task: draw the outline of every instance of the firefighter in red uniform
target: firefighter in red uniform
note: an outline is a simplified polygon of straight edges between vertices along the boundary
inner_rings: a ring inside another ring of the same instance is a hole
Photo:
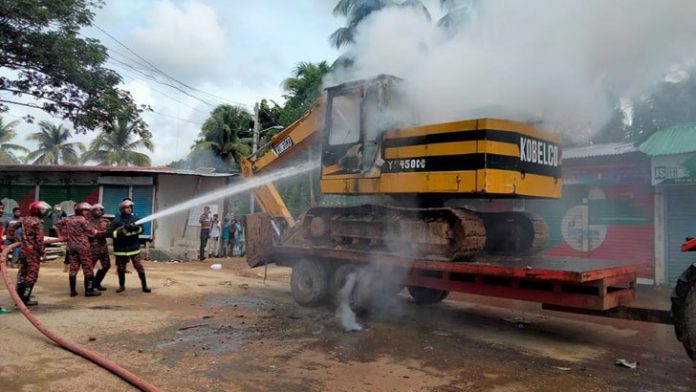
[[[131,261],[139,276],[141,283],[142,291],[148,293],[152,292],[148,286],[144,268],[141,262],[140,253],[139,234],[143,232],[142,225],[136,225],[137,218],[133,213],[134,202],[126,197],[119,205],[120,215],[113,220],[107,232],[113,237],[114,255],[116,259],[116,263],[119,282],[119,286],[116,292],[121,294],[125,289],[125,275],[127,262]]]
[[[19,256],[19,267],[16,290],[22,301],[27,306],[33,306],[39,303],[31,299],[33,288],[38,278],[41,260],[44,255],[45,248],[43,235],[44,229],[43,219],[51,210],[50,205],[42,201],[37,201],[30,204],[29,209],[29,216],[22,218],[21,222],[22,228],[22,233],[19,239],[21,243],[21,250]]]
[[[69,274],[70,296],[73,297],[78,295],[76,288],[76,278],[80,268],[82,268],[84,279],[84,288],[86,297],[98,296],[102,294],[94,289],[94,282],[93,265],[90,247],[90,239],[98,235],[98,231],[93,228],[87,219],[91,206],[85,202],[81,202],[75,205],[75,215],[68,219],[64,219],[58,222],[57,229],[61,236],[65,238],[67,242],[67,247],[66,251],[69,256]]]
[[[94,288],[103,291],[107,290],[101,284],[111,265],[108,251],[108,247],[106,237],[106,231],[109,226],[109,221],[103,217],[104,207],[100,204],[94,204],[90,211],[90,223],[94,229],[99,233],[90,240],[92,261],[96,267],[96,261],[99,261],[101,268],[96,272],[94,282]]]

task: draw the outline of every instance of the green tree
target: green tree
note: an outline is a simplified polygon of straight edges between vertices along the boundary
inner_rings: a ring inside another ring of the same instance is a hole
[[[217,107],[213,110],[210,116],[204,123],[199,138],[195,143],[189,156],[192,159],[210,152],[223,161],[228,169],[239,167],[240,158],[251,153],[252,138],[246,136],[253,125],[252,115],[240,107],[224,104]]]
[[[39,122],[40,131],[29,135],[28,140],[32,140],[38,142],[40,148],[29,153],[26,158],[28,162],[32,162],[33,164],[56,165],[63,163],[66,164],[75,164],[79,163],[79,159],[77,150],[84,151],[85,149],[84,145],[79,142],[68,142],[71,136],[70,130],[60,125],[55,125],[45,121]]]
[[[422,11],[425,16],[430,20],[430,13],[420,0],[408,0],[400,2],[392,0],[339,0],[333,10],[335,16],[342,16],[347,18],[347,23],[345,27],[341,27],[331,34],[329,40],[333,46],[339,49],[344,46],[354,43],[354,35],[359,24],[372,13],[388,7],[412,7]]]
[[[15,120],[8,123],[5,123],[2,117],[0,117],[0,163],[19,163],[20,159],[15,155],[15,151],[24,153],[28,153],[29,150],[20,145],[9,143],[12,139],[16,137],[16,133],[14,129],[19,122]]]
[[[103,0],[0,0],[0,68],[4,71],[0,79],[0,91],[8,92],[20,98],[3,95],[0,99],[0,111],[7,111],[9,103],[37,108],[71,121],[78,132],[96,129],[110,121],[114,116],[136,121],[142,109],[136,106],[129,93],[117,87],[122,81],[117,73],[103,66],[108,58],[107,50],[97,39],[80,37],[80,30],[93,24],[94,9],[102,6]],[[146,124],[139,121],[139,128],[133,130],[141,134],[147,134]]]
[[[138,127],[137,121],[132,123],[127,119],[113,119],[110,124],[104,127],[98,136],[91,142],[88,150],[82,157],[83,161],[94,161],[101,165],[111,166],[114,165],[127,166],[131,165],[136,166],[148,166],[152,163],[149,156],[136,150],[143,147],[151,152],[155,149],[152,140],[146,137],[134,140],[134,129]]]
[[[293,69],[291,77],[284,80],[282,86],[286,92],[284,96],[286,103],[279,118],[280,124],[286,126],[297,120],[311,107],[312,103],[322,95],[322,80],[332,69],[325,60],[319,63],[301,62]]]

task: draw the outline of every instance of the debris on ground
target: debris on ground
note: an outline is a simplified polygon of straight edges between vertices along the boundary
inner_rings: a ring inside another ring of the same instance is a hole
[[[640,362],[630,362],[624,359],[618,359],[615,361],[615,365],[620,367],[624,367],[632,369],[636,369],[638,367],[639,363]]]
[[[87,339],[91,342],[96,341],[96,338],[91,336]]]
[[[239,284],[238,287],[243,289],[247,289],[249,288],[249,284],[243,283],[245,284]]]
[[[11,310],[3,308],[4,307],[0,307],[0,314],[6,314],[11,313]]]
[[[168,278],[166,278],[163,284],[163,287],[170,287],[172,285],[179,282],[176,281],[176,280]]]
[[[216,270],[220,270],[222,269],[222,265],[218,263],[215,263],[210,266],[211,269]]]
[[[553,366],[553,368],[563,371],[568,371],[572,370],[571,368],[567,367],[565,367]]]
[[[197,324],[184,327],[179,328],[178,331],[182,331],[196,328],[206,326],[208,325],[208,323],[205,323],[201,324]]]
[[[515,324],[518,328],[523,329],[528,325],[534,324],[533,323],[533,322],[525,318],[521,317],[513,317],[515,318],[510,318],[504,319],[502,320],[512,324]]]

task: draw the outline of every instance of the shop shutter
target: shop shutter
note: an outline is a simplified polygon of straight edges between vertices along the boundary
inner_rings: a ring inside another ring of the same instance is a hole
[[[687,268],[691,263],[696,262],[696,256],[693,252],[681,253],[681,245],[684,241],[686,237],[696,237],[696,186],[678,185],[674,186],[669,186],[665,188],[665,229],[666,233],[665,237],[666,255],[666,279],[672,287],[679,277]]]
[[[135,209],[134,213],[141,219],[150,215],[154,212],[153,197],[153,186],[138,186],[134,185],[132,188],[132,198],[135,204]],[[143,233],[141,234],[141,238],[150,238],[152,234],[152,223],[148,222],[143,225]]]
[[[525,211],[539,215],[543,217],[548,226],[549,234],[549,239],[543,254],[551,256],[561,256],[584,257],[584,253],[580,253],[569,245],[564,236],[562,227],[564,218],[574,207],[582,204],[587,195],[587,187],[583,185],[569,185],[563,187],[563,195],[561,199],[557,200],[525,200]]]
[[[129,186],[107,185],[103,185],[102,188],[102,203],[101,203],[104,207],[105,215],[111,217],[118,215],[119,213],[118,207],[123,199],[129,197]]]
[[[20,207],[22,215],[27,215],[29,206],[35,199],[35,194],[36,188],[32,185],[0,185],[0,198],[5,204],[5,212],[7,215],[11,214],[11,210],[16,206]]]

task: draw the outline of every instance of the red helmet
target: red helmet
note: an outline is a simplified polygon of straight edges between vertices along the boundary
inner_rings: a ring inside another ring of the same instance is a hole
[[[128,207],[133,208],[134,204],[132,200],[128,199],[124,199],[119,205],[119,209],[121,212],[124,208]]]
[[[51,210],[51,208],[49,204],[43,201],[34,201],[29,206],[29,212],[31,216],[42,218],[46,216]]]
[[[88,211],[91,209],[91,205],[89,203],[85,202],[80,202],[76,204],[74,208],[75,212],[78,213],[84,211]]]

